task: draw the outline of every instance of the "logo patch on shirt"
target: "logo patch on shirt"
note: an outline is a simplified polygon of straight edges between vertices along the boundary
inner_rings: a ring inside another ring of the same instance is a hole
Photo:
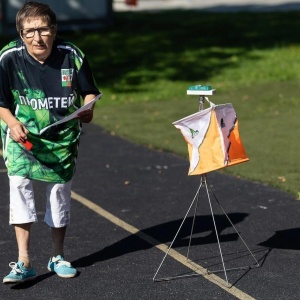
[[[72,80],[73,76],[73,71],[75,70],[71,69],[61,69],[61,73],[62,87],[70,87],[71,85]]]

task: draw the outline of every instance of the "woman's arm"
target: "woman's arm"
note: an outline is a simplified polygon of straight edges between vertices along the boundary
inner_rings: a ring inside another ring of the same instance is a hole
[[[26,140],[28,132],[29,132],[23,124],[15,118],[9,109],[2,107],[0,107],[0,119],[2,119],[8,126],[10,130],[10,137],[14,140],[18,142],[22,139]]]

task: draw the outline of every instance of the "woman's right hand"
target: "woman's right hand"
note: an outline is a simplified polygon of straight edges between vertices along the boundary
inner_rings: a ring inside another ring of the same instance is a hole
[[[18,120],[16,118],[11,112],[8,108],[0,107],[0,118],[8,125],[9,129],[9,134],[10,136],[14,141],[18,142],[22,139],[25,140],[27,139],[27,135],[29,132],[23,124]]]
[[[10,132],[10,136],[14,141],[19,142],[20,140],[24,140],[23,141],[27,139],[27,135],[29,132],[26,128],[21,122],[14,118],[8,125]]]

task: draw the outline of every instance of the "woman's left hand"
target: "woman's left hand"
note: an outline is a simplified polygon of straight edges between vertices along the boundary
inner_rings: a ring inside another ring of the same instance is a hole
[[[78,114],[77,118],[82,122],[84,123],[88,123],[92,121],[93,117],[93,108],[91,108],[89,109],[84,111]]]

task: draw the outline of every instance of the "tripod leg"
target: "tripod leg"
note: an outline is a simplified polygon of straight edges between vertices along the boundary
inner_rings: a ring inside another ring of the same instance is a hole
[[[224,261],[221,247],[218,234],[217,228],[216,224],[212,207],[211,202],[211,201],[208,188],[206,177],[205,178],[205,185],[210,208],[213,221],[215,231],[217,239],[219,250],[222,262],[224,273],[227,284],[229,284],[226,270]]]
[[[160,269],[163,264],[164,261],[169,253],[171,248],[172,248],[173,244],[177,237],[188,215],[196,199],[198,199],[199,192],[203,183],[202,181],[201,181],[197,191],[193,199],[181,224],[170,245],[165,255],[156,272],[153,278],[153,281],[155,281],[157,275]]]
[[[194,213],[193,218],[191,230],[189,241],[189,243],[187,253],[187,260],[189,260],[189,255],[191,243],[192,238],[194,229],[195,220],[198,207],[200,192],[201,187],[203,183],[203,176],[201,176],[200,181],[200,186],[197,197],[197,201],[196,201]]]
[[[255,267],[259,267],[260,265],[259,263],[244,240],[232,222],[222,206],[219,201],[212,189],[209,187],[210,192],[211,192],[220,208],[235,231],[238,235],[241,240],[248,251],[255,261],[256,263]]]

